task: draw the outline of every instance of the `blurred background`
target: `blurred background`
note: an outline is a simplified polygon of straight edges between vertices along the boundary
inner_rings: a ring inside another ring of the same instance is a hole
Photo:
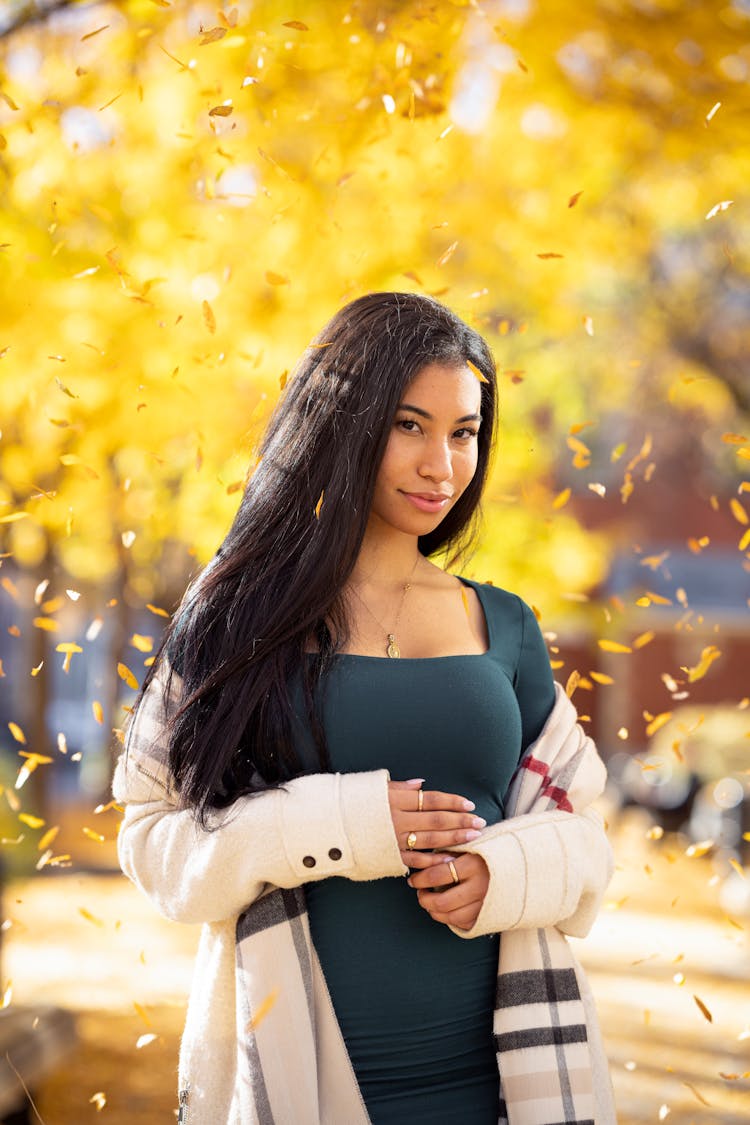
[[[0,0],[0,826],[3,896],[0,955],[0,1115],[13,1122],[171,1121],[175,1110],[176,1055],[197,932],[162,921],[117,871],[110,778],[128,709],[167,618],[229,528],[264,422],[306,343],[342,303],[372,289],[434,294],[485,334],[500,368],[501,430],[479,548],[462,573],[519,592],[537,612],[555,670],[610,767],[604,806],[619,865],[599,922],[576,950],[589,969],[602,1015],[622,1122],[738,1122],[750,1120],[750,316],[748,194],[750,179],[750,3],[746,0],[536,0],[292,0],[216,5],[165,0],[106,3]]]

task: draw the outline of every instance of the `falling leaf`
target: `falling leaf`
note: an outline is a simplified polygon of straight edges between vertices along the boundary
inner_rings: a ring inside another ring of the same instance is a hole
[[[750,528],[742,535],[739,545],[739,551],[745,551],[748,546],[750,546]]]
[[[716,102],[708,113],[705,118],[705,124],[708,125],[720,107],[722,103],[720,102]]]
[[[583,193],[582,191],[578,191],[569,197],[567,205],[569,209],[570,208],[574,207]]]
[[[106,1096],[102,1090],[93,1094],[88,1103],[95,1105],[97,1112],[99,1112],[106,1106]]]
[[[694,994],[693,998],[700,1011],[708,1022],[713,1022],[713,1017],[710,1011],[704,1003],[698,996]]]
[[[154,614],[162,617],[169,618],[169,613],[165,610],[147,602],[146,607],[150,612]]]
[[[733,205],[734,200],[726,200],[720,202],[710,209],[705,218],[709,220],[718,214],[725,211]]]
[[[102,25],[93,31],[86,34],[81,37],[80,41],[83,42],[87,40],[92,38],[108,28],[111,25]]]
[[[153,651],[153,637],[134,633],[130,640],[130,644],[139,651],[146,653]]]
[[[595,493],[601,497],[606,497],[606,486],[600,483],[593,482],[588,484],[588,488]]]
[[[84,907],[79,907],[78,912],[83,918],[98,927],[103,928],[105,924],[104,921],[97,917]]]
[[[729,862],[732,867],[742,879],[745,879],[745,873],[743,868],[737,860],[733,857],[729,857]]]
[[[453,255],[458,245],[458,239],[448,246],[441,256],[437,259],[436,264],[437,267],[441,267],[447,263]]]
[[[143,1021],[147,1026],[153,1026],[146,1010],[143,1006],[136,1002],[135,1001],[133,1005],[136,1012]]]
[[[12,980],[9,980],[6,985],[0,1003],[0,1009],[5,1009],[10,1005],[12,997]]]
[[[630,646],[614,641],[606,639],[599,639],[597,643],[602,650],[611,653],[631,653],[632,649]]]
[[[599,672],[591,671],[589,674],[590,678],[599,684],[606,685],[614,684],[615,680],[609,675]]]
[[[304,22],[295,19],[293,20],[283,22],[283,26],[302,31],[308,31],[309,27]]]
[[[572,436],[567,436],[566,441],[569,448],[574,452],[573,465],[575,468],[580,469],[587,467],[590,463],[591,453],[590,449],[580,440]]]
[[[711,1104],[691,1083],[684,1081],[682,1084],[688,1088],[700,1103],[706,1106],[711,1106]]]
[[[741,503],[736,498],[732,497],[729,502],[730,508],[736,520],[743,525],[747,525],[749,521],[747,513]]]
[[[322,506],[324,498],[324,490],[322,490],[319,498],[315,507],[314,512],[316,519],[319,519],[320,513]]]
[[[669,1106],[665,1103],[661,1105],[658,1113],[658,1117],[659,1121],[664,1121],[671,1111]]]
[[[646,839],[659,840],[664,836],[664,828],[660,825],[655,825],[648,830],[646,834]]]
[[[572,489],[566,488],[555,496],[552,502],[553,509],[558,510],[565,506],[568,502],[570,498]]]
[[[571,698],[576,689],[579,685],[581,681],[581,675],[577,670],[573,670],[570,674],[567,680],[565,689],[567,697]]]
[[[265,272],[265,277],[269,284],[276,286],[289,284],[290,279],[285,275],[269,270]]]
[[[210,333],[215,333],[216,327],[215,317],[211,307],[208,301],[204,300],[202,303],[203,318],[207,328]]]
[[[632,641],[633,648],[638,649],[642,648],[653,640],[655,636],[654,631],[647,631],[633,639],[633,643]]]
[[[88,827],[84,826],[82,829],[83,834],[96,842],[101,843],[105,842],[105,837],[99,833],[93,830]]]
[[[0,523],[9,523],[16,522],[29,516],[28,512],[23,511],[21,512],[14,512],[0,517]],[[10,581],[9,579],[4,579],[3,584]]]
[[[536,255],[539,259],[545,260],[554,259],[562,259],[564,255],[554,252],[543,252]]]
[[[154,1033],[144,1033],[136,1040],[136,1049],[140,1049],[150,1044],[158,1039],[158,1035]]]
[[[702,650],[700,662],[695,666],[690,668],[681,666],[681,670],[687,673],[690,684],[705,676],[712,663],[722,655],[721,651],[715,646],[709,645]]]
[[[584,316],[582,319],[586,333],[591,337],[595,336],[594,335],[593,318],[590,316]]]
[[[131,530],[127,530],[121,534],[121,539],[123,545],[126,549],[130,548],[134,542],[136,538],[136,533]]]
[[[469,359],[466,360],[466,365],[479,381],[481,383],[489,384],[489,380],[486,378],[477,365],[476,365]]]
[[[92,704],[92,709],[94,717],[97,723],[103,724],[104,720],[103,709],[101,703],[95,699]]]
[[[745,445],[750,439],[745,436],[730,432],[725,432],[721,438],[722,442],[731,444]]]
[[[52,632],[57,631],[60,627],[60,623],[52,618],[46,617],[35,617],[32,621],[33,626],[44,631]]]
[[[38,843],[38,851],[44,851],[53,841],[59,832],[59,826],[53,826],[41,837]]]
[[[11,734],[16,741],[22,744],[26,744],[26,737],[21,727],[17,723],[10,721],[8,725]]]
[[[136,678],[132,672],[124,663],[118,662],[117,667],[118,676],[132,689],[137,690],[139,686]]]
[[[685,855],[689,858],[701,858],[709,852],[715,847],[715,841],[712,839],[706,839],[695,844],[688,846],[685,851]]]
[[[202,31],[202,37],[199,42],[199,45],[207,45],[223,38],[227,33],[227,29],[225,28],[217,26],[207,31]]]
[[[20,813],[18,819],[27,826],[33,829],[37,829],[44,826],[46,822],[43,818],[40,818],[28,813]]]
[[[227,117],[233,114],[233,106],[230,104],[221,104],[211,108],[208,112],[208,116],[216,116]],[[208,303],[205,301],[204,305]]]
[[[646,727],[646,735],[650,737],[665,725],[671,718],[673,713],[671,711],[662,713],[653,717]]]
[[[66,642],[56,645],[56,651],[65,653],[65,657],[62,668],[65,673],[69,671],[71,660],[73,654],[83,652],[82,647],[72,642]]]
[[[73,393],[58,377],[55,377],[55,381],[61,391],[65,394],[72,399],[77,399],[80,397],[78,395]]]
[[[276,1002],[279,994],[279,989],[275,988],[269,993],[259,1005],[257,1010],[247,1025],[247,1030],[255,1030],[258,1026],[271,1010]]]

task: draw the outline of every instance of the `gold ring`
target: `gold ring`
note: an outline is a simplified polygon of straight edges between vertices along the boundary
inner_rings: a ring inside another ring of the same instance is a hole
[[[423,791],[420,789],[418,792],[418,811],[423,811]]]
[[[410,832],[407,837],[406,842],[408,850],[412,850],[416,847],[417,838],[416,833]]]
[[[448,861],[448,866],[450,870],[454,884],[459,884],[460,880],[458,876],[454,862],[451,860]]]

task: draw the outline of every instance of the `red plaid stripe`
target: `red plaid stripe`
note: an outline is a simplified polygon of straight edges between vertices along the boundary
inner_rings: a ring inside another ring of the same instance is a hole
[[[544,780],[540,794],[549,798],[563,811],[574,812],[573,808],[568,798],[567,791],[560,787],[550,784],[548,766],[544,763],[530,755],[521,764],[523,768],[540,775]]]

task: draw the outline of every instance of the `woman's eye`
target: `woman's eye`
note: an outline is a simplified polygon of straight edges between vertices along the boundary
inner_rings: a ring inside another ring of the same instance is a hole
[[[466,439],[477,436],[478,430],[469,427],[465,427],[455,432],[456,436],[460,436]]]
[[[415,432],[409,427],[417,427],[418,423],[413,419],[402,419],[396,424],[405,428],[409,432]]]

